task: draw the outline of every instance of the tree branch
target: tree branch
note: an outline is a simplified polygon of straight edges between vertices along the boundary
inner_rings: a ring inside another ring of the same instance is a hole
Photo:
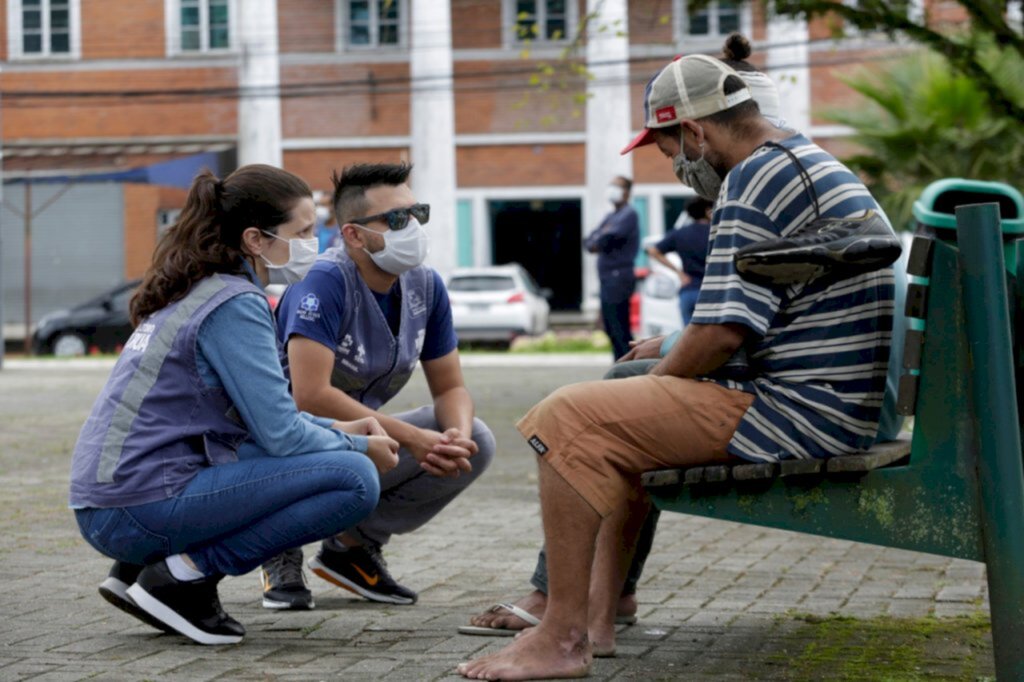
[[[802,15],[809,19],[831,13],[842,17],[861,29],[883,30],[890,34],[901,32],[914,41],[924,45],[946,58],[954,69],[973,79],[986,94],[993,106],[1017,120],[1024,120],[1024,108],[1011,97],[982,65],[978,57],[978,49],[974,45],[957,41],[922,24],[915,23],[887,3],[879,2],[863,3],[866,8],[849,6],[834,0],[775,0],[775,10],[783,14]],[[972,2],[964,2],[965,9]],[[991,28],[986,24],[987,31],[991,33]]]

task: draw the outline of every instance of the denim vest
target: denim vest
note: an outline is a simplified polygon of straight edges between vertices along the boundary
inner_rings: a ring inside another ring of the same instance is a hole
[[[216,275],[198,282],[185,297],[150,315],[131,335],[80,433],[73,453],[70,502],[73,507],[110,507],[131,506],[177,496],[201,467],[237,461],[236,450],[249,433],[224,389],[206,386],[197,367],[197,335],[204,320],[220,305],[241,293],[263,291],[240,276]]]
[[[365,406],[377,410],[398,393],[410,378],[418,362],[423,345],[434,294],[434,277],[431,268],[420,266],[400,275],[401,307],[400,327],[397,337],[393,334],[379,305],[359,273],[356,265],[341,248],[326,251],[320,258],[335,263],[343,277],[345,288],[344,312],[337,338],[331,384]]]

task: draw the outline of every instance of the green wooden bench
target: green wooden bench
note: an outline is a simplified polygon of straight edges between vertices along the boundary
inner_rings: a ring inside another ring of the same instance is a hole
[[[907,332],[898,404],[903,414],[915,414],[913,434],[894,442],[877,445],[867,452],[824,460],[784,460],[776,465],[755,463],[648,472],[642,481],[659,509],[986,562],[997,673],[1004,680],[1024,680],[1024,479],[1015,376],[1020,356],[1014,353],[1012,326],[1023,298],[1014,283],[1024,278],[1006,277],[997,203],[956,207],[958,244],[922,236],[914,238],[908,265],[907,317],[917,321]]]

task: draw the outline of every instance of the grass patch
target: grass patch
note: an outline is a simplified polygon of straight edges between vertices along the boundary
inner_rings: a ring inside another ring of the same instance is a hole
[[[929,680],[976,680],[994,679],[990,622],[987,613],[979,612],[973,615],[950,618],[933,618],[900,619],[887,617],[862,619],[840,616],[793,615],[798,624],[781,642],[782,651],[771,655],[771,661],[786,671],[786,678],[794,680],[876,680],[882,682]]]
[[[574,353],[586,352],[607,353],[611,351],[611,344],[607,335],[600,331],[585,331],[557,333],[550,331],[538,337],[519,337],[514,340],[510,347],[511,352],[532,353],[555,353],[559,352]]]

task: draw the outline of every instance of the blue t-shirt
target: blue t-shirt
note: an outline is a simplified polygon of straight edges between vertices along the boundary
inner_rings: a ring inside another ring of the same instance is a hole
[[[687,224],[673,230],[664,236],[654,247],[663,254],[674,252],[680,256],[683,271],[692,279],[683,289],[687,290],[700,288],[704,274],[708,248],[710,224],[706,220]]]
[[[284,349],[290,336],[296,334],[313,340],[335,351],[344,335],[341,325],[344,318],[346,295],[344,277],[333,262],[318,261],[303,280],[288,287],[276,310],[278,337]],[[427,361],[442,357],[457,348],[457,339],[453,325],[449,298],[442,279],[436,271],[432,271],[434,282],[434,290],[420,360]],[[401,284],[397,280],[390,291],[382,294],[372,292],[395,337],[401,332],[399,325],[401,314]],[[300,303],[307,294],[313,294],[320,300],[319,315],[311,320],[295,313]]]

